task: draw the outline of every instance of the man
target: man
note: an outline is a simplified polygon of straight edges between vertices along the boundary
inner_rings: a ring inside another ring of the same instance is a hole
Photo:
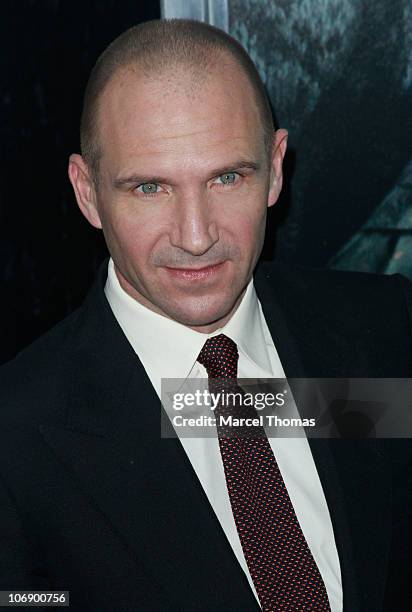
[[[404,279],[331,272],[293,271],[279,265],[259,266],[253,278],[263,241],[267,207],[275,203],[280,193],[287,132],[273,129],[269,106],[256,70],[242,48],[223,32],[195,21],[148,22],[121,35],[99,58],[86,90],[81,130],[82,155],[70,156],[69,174],[81,211],[92,225],[103,230],[112,259],[102,267],[85,305],[2,369],[1,378],[1,510],[0,585],[2,589],[69,590],[73,610],[307,610],[393,610],[405,594],[406,561],[409,543],[409,447],[361,440],[254,439],[246,444],[218,439],[161,439],[159,397],[162,378],[247,377],[409,377],[411,369],[412,342],[408,307],[410,288]]]

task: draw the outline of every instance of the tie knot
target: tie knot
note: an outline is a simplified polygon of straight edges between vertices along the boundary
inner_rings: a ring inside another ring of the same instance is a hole
[[[237,378],[238,349],[236,343],[224,334],[220,334],[207,340],[204,345],[199,355],[197,360],[206,368],[209,378]]]

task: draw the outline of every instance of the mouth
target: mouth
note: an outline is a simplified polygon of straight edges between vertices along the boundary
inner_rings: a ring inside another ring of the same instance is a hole
[[[178,268],[165,266],[165,268],[170,275],[175,278],[189,281],[196,280],[203,280],[211,278],[218,273],[223,266],[225,262],[220,262],[220,263],[200,268]]]

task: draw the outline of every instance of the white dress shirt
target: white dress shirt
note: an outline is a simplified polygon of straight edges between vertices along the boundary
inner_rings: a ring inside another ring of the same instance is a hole
[[[200,351],[208,337],[223,333],[236,342],[239,351],[238,378],[285,378],[284,371],[268,328],[252,280],[249,284],[239,307],[226,325],[209,335],[197,332],[175,321],[154,312],[136,301],[123,290],[115,273],[113,262],[110,258],[105,293],[111,308],[126,337],[142,363],[160,399],[162,378],[207,378],[206,370],[197,360]],[[294,438],[268,438],[302,530],[325,584],[332,612],[342,612],[342,591],[340,567],[329,511],[307,439],[303,436]],[[238,560],[258,601],[257,595],[245,559],[233,517],[217,438],[180,438],[181,443]]]

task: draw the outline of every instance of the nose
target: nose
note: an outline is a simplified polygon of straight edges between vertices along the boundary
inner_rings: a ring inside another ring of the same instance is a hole
[[[170,234],[170,240],[172,245],[181,249],[195,256],[200,256],[207,252],[219,239],[218,228],[215,220],[211,218],[212,213],[208,199],[206,194],[192,191],[181,196],[176,203],[175,216],[174,224]]]

